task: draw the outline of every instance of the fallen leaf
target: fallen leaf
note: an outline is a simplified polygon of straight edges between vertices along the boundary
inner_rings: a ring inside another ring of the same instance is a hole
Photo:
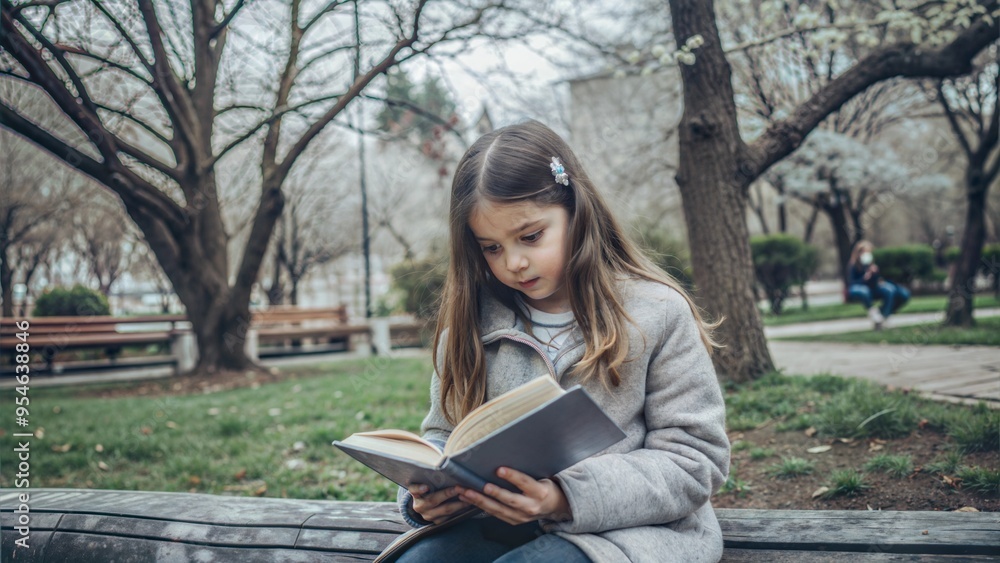
[[[35,432],[35,437],[39,439],[44,439],[45,435],[45,430],[43,427],[39,427]]]
[[[926,419],[921,419],[918,424],[918,429],[923,429],[927,427],[929,423],[930,422]]]
[[[832,445],[822,445],[807,449],[807,452],[812,453],[821,453],[826,452],[832,449]]]
[[[169,428],[173,429],[177,429],[179,426],[176,422],[172,421],[168,421],[164,424]]]
[[[869,451],[879,451],[883,449],[884,449],[884,445],[880,444],[869,443]]]
[[[234,476],[234,478],[238,480],[242,480],[246,477],[247,471],[246,469],[241,469],[241,470],[237,472]]]
[[[980,512],[979,510],[973,507],[969,506],[965,506],[954,511],[957,512]]]
[[[98,468],[104,471],[108,471],[111,469],[110,468],[105,462],[101,461],[99,462],[98,463]]]
[[[68,452],[71,448],[73,444],[68,443],[61,445],[55,445],[51,448],[53,452],[63,453]]]
[[[946,475],[942,475],[942,481],[948,485],[954,488],[959,488],[962,480],[961,478],[953,477]]]
[[[922,530],[922,535],[929,535],[929,530],[924,530],[923,532]]]
[[[845,444],[852,444],[856,441],[855,440],[854,438],[838,438],[838,441]]]
[[[267,486],[268,485],[264,484],[255,491],[254,492],[255,496],[263,496],[267,491]]]
[[[58,406],[54,406],[52,410],[53,413],[58,414],[61,412],[61,407],[57,405]]]
[[[142,428],[141,426],[140,432],[144,435],[149,435],[153,432],[151,428],[147,426],[143,426]]]
[[[809,437],[813,436],[817,433],[817,429],[814,427],[810,427],[805,430],[805,435]]]
[[[190,476],[189,479],[189,484],[196,486],[200,484],[201,480],[199,476]]]
[[[812,494],[812,498],[816,498],[821,496],[825,494],[829,491],[829,487],[823,486],[815,490]]]
[[[102,444],[97,444],[94,449],[95,449],[96,452],[100,452],[99,453],[104,451],[104,448]]]

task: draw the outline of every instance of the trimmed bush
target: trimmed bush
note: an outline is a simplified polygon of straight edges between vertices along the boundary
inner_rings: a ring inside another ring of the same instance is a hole
[[[942,281],[944,273],[936,270],[934,266],[934,251],[931,246],[916,244],[881,248],[874,251],[874,260],[877,265],[882,276],[893,282],[909,286],[916,280],[928,282]]]
[[[437,316],[441,292],[447,276],[447,259],[436,257],[432,257],[423,260],[402,262],[391,269],[391,273],[393,280],[393,284],[403,295],[403,306],[406,311],[421,319],[431,319]]]
[[[71,289],[57,287],[46,290],[36,299],[32,315],[40,317],[63,316],[107,316],[111,314],[107,298],[101,293],[78,284]]]
[[[770,303],[772,313],[780,316],[783,302],[788,295],[791,288],[805,283],[818,266],[818,253],[816,249],[793,236],[785,234],[753,236],[750,241],[756,278]]]

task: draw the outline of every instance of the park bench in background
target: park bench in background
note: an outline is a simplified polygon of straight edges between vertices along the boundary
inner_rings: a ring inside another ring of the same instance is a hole
[[[217,496],[204,494],[58,489],[0,489],[2,536],[1,560],[8,561],[94,562],[117,561],[203,561],[245,563],[279,561],[297,562],[369,561],[408,526],[401,520],[394,503],[350,502]],[[723,562],[795,562],[980,561],[995,560],[1000,551],[1000,513],[763,510],[717,509],[726,546]],[[17,494],[29,493],[30,535],[29,548],[15,550]]]
[[[130,317],[93,316],[79,317],[38,317],[3,319],[0,323],[0,349],[13,352],[19,342],[17,322],[28,320],[33,373],[58,373],[71,370],[118,368],[142,368],[169,365],[178,373],[193,367],[196,356],[194,338],[185,315]],[[248,352],[254,358],[314,352],[348,351],[373,344],[382,352],[395,348],[424,345],[424,323],[401,318],[387,319],[374,319],[370,322],[350,322],[344,306],[324,308],[304,309],[296,307],[276,307],[266,310],[252,312],[251,325],[247,332]],[[127,358],[121,357],[124,347],[162,345],[161,353]],[[103,353],[104,359],[84,360],[70,358],[68,353],[81,350],[95,350]],[[8,354],[0,374],[13,374],[13,355]]]
[[[369,341],[370,326],[366,323],[350,323],[346,307],[342,305],[337,307],[317,308],[308,309],[291,306],[281,306],[252,312],[251,329],[248,339],[257,338],[256,357],[263,357],[308,351],[313,352],[324,352],[350,350],[356,349],[359,343]],[[252,356],[255,346],[252,342],[248,347]]]
[[[173,365],[178,372],[191,367],[184,359],[189,355],[181,349],[191,345],[184,337],[191,335],[184,315],[165,315],[159,316],[117,317],[105,316],[4,318],[0,322],[0,350],[15,351],[17,344],[25,342],[17,335],[24,332],[17,327],[19,322],[28,321],[27,339],[33,362],[42,361],[33,366],[33,372],[59,372],[67,367],[78,368],[138,365]],[[119,358],[125,346],[150,346],[159,344],[165,348],[165,354],[124,359]],[[67,361],[66,352],[88,349],[102,351],[107,361]],[[5,366],[5,371],[10,371],[10,366]]]

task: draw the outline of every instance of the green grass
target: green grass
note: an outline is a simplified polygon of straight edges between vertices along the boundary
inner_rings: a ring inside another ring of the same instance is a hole
[[[952,475],[963,465],[964,457],[962,450],[957,449],[947,453],[943,456],[924,466],[924,470],[932,473]]]
[[[429,359],[377,359],[335,363],[288,369],[297,375],[314,375],[266,385],[204,395],[113,398],[74,398],[71,390],[33,389],[29,392],[31,429],[43,432],[31,442],[31,486],[202,492],[251,495],[264,490],[263,496],[394,501],[397,486],[337,450],[330,443],[358,431],[389,427],[416,431],[428,409]],[[0,417],[14,418],[12,392],[0,406]],[[16,444],[10,432],[0,438],[0,448],[9,452]],[[3,471],[0,486],[13,487],[13,471]]]
[[[847,469],[834,471],[830,477],[829,490],[822,496],[829,498],[840,496],[851,496],[859,494],[872,487],[865,482],[863,474],[853,470]]]
[[[897,478],[902,478],[910,475],[913,471],[913,464],[911,456],[905,455],[901,455],[879,454],[871,458],[864,466],[864,470],[868,472],[882,472]]]
[[[752,488],[751,483],[741,480],[736,474],[736,469],[734,466],[731,470],[727,480],[717,492],[716,495],[730,494],[734,494],[737,496],[742,497],[751,492]]]
[[[1000,495],[1000,469],[993,469],[978,467],[963,467],[958,469],[957,476],[962,480],[961,485],[963,489],[971,490],[990,495]]]
[[[976,326],[972,328],[946,327],[938,323],[932,323],[888,328],[877,331],[869,330],[836,334],[792,336],[779,338],[780,340],[838,342],[871,344],[942,345],[961,345],[1000,346],[1000,317],[988,317],[976,320]]]
[[[800,458],[792,457],[790,458],[782,458],[781,462],[770,467],[770,473],[775,476],[781,478],[791,478],[809,474],[814,470],[815,466],[814,462]]]
[[[754,461],[758,461],[775,455],[775,450],[768,448],[753,447],[750,451],[750,459]]]
[[[329,443],[359,431],[390,427],[417,432],[428,407],[430,358],[388,360],[376,358],[286,368],[286,380],[253,388],[183,396],[101,398],[75,396],[73,389],[32,388],[29,395],[30,427],[38,436],[31,441],[31,486],[198,492],[276,497],[392,501],[397,486],[337,450]],[[882,435],[882,424],[898,433],[913,430],[921,419],[927,419],[935,431],[950,433],[962,451],[988,451],[998,449],[989,432],[998,414],[990,409],[932,403],[912,396],[887,393],[881,387],[861,381],[832,376],[786,376],[774,373],[748,384],[726,384],[729,420],[791,422],[813,419],[821,436]],[[769,451],[746,439],[734,442],[733,450],[745,450],[753,460],[769,457]],[[14,419],[14,392],[0,403],[0,418]],[[0,437],[0,450],[10,452],[17,445],[10,429]],[[751,486],[734,475],[727,490],[743,495]],[[0,472],[1,487],[13,487],[13,471]],[[858,430],[859,424],[889,405],[897,409],[872,419]],[[959,455],[955,468],[965,465]],[[911,410],[915,415],[896,418]]]
[[[749,449],[753,448],[754,446],[751,442],[744,440],[738,440],[732,443],[731,448],[732,452],[737,452],[742,450]]]
[[[762,318],[765,326],[778,326],[791,324],[866,317],[867,313],[861,304],[857,303],[839,304],[812,306],[806,311],[797,308],[787,309],[779,316],[775,316],[768,311],[762,310]],[[947,302],[947,296],[919,296],[911,299],[898,313],[910,313],[944,312]],[[980,295],[975,297],[974,308],[991,308],[1000,306],[1000,302],[993,295]]]
[[[883,387],[863,380],[830,375],[792,376],[771,373],[755,381],[742,384],[726,383],[727,424],[730,430],[746,430],[767,421],[775,421],[774,428],[780,431],[800,431],[812,426],[816,428],[819,436],[838,438],[896,438],[908,435],[925,419],[930,430],[949,434],[963,452],[1000,450],[1000,411],[990,409],[984,404],[973,406],[939,403],[901,392],[889,392]],[[742,439],[734,444],[734,450],[754,448],[754,444]]]

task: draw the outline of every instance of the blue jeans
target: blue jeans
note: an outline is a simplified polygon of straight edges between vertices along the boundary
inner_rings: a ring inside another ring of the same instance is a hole
[[[557,535],[544,533],[536,521],[514,527],[494,517],[469,519],[437,534],[423,539],[410,548],[398,559],[398,563],[431,562],[452,562],[541,563],[554,562],[577,563],[591,563],[590,559],[579,548]]]
[[[883,317],[887,318],[907,303],[910,298],[910,293],[906,288],[887,281],[880,281],[876,289],[876,295],[882,302],[880,309]],[[861,301],[867,310],[872,306],[874,298],[869,287],[863,284],[853,284],[848,289],[848,301]]]

